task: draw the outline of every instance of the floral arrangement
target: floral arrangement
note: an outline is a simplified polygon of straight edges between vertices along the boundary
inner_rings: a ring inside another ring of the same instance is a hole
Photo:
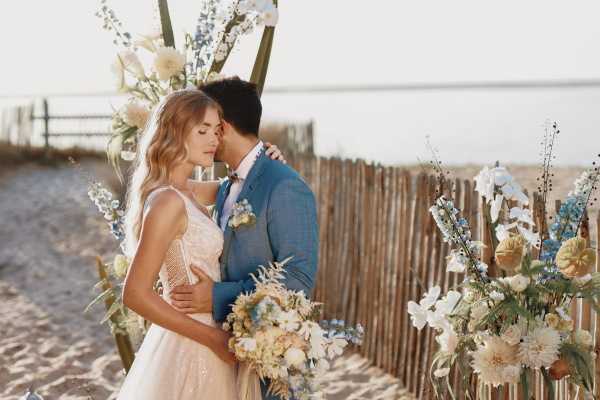
[[[224,329],[232,332],[233,336],[229,343],[230,348],[241,362],[248,363],[251,368],[255,370],[260,378],[270,380],[269,391],[285,399],[293,398],[302,400],[320,398],[318,377],[330,368],[329,361],[340,355],[348,344],[361,345],[364,331],[360,323],[355,327],[346,327],[344,321],[335,320],[317,322],[321,311],[320,304],[307,299],[303,292],[287,290],[282,282],[284,271],[283,267],[289,259],[281,263],[275,263],[268,268],[260,267],[257,276],[252,275],[257,287],[252,293],[240,295],[236,300],[231,313],[227,317]]]
[[[272,29],[278,22],[278,10],[273,0],[237,0],[225,2],[214,0],[205,0],[202,5],[195,34],[186,33],[183,50],[176,50],[166,0],[158,1],[161,14],[162,31],[139,35],[135,41],[131,34],[123,30],[121,21],[117,18],[115,12],[106,4],[107,0],[101,0],[101,8],[95,15],[103,20],[103,29],[112,32],[115,36],[113,43],[119,48],[116,57],[111,67],[118,92],[128,94],[128,100],[123,106],[113,112],[112,135],[108,148],[109,157],[119,176],[118,160],[133,161],[137,140],[147,123],[153,109],[163,97],[174,91],[187,88],[196,88],[209,81],[221,78],[220,72],[240,36],[251,33],[257,26],[264,26]],[[257,61],[265,71],[261,71],[264,80],[267,64],[264,58],[269,56],[265,54],[259,54]],[[259,82],[261,89],[264,82]]]
[[[256,224],[256,216],[253,212],[252,206],[247,199],[244,199],[235,203],[232,209],[232,213],[231,217],[228,222],[228,226],[233,229],[237,229],[241,226],[250,226]]]
[[[518,384],[525,398],[529,400],[533,371],[540,371],[548,392],[553,397],[555,380],[566,378],[590,396],[593,386],[593,338],[589,331],[575,328],[570,312],[573,300],[582,299],[600,313],[600,273],[594,271],[596,250],[590,248],[587,239],[579,235],[585,210],[590,205],[591,194],[598,187],[600,172],[595,165],[581,175],[547,232],[537,227],[528,205],[528,198],[505,167],[484,168],[475,178],[476,190],[483,198],[484,216],[491,232],[492,264],[498,272],[491,276],[492,268],[482,261],[483,244],[472,240],[468,223],[448,196],[440,195],[430,210],[444,240],[451,248],[447,261],[447,271],[466,274],[464,281],[443,295],[439,286],[431,287],[419,302],[409,301],[408,309],[413,325],[420,330],[427,325],[437,332],[436,341],[439,346],[431,366],[431,380],[437,398],[457,398],[449,377],[453,368],[458,369],[468,398],[474,399],[472,376],[476,377],[479,391],[487,386],[498,387],[507,383]],[[443,182],[444,172],[437,161],[433,163]],[[543,177],[550,176],[545,163]],[[546,180],[542,186],[547,189],[552,186]]]
[[[134,344],[138,344],[145,333],[147,328],[144,320],[139,316],[124,306],[122,302],[122,292],[123,282],[131,261],[121,254],[117,254],[112,263],[105,264],[108,269],[107,276],[96,284],[95,288],[104,288],[89,304],[84,311],[87,312],[96,304],[110,297],[114,300],[102,318],[100,322],[109,324],[112,334],[126,335],[132,340]],[[100,183],[90,180],[88,195],[106,221],[113,236],[123,245],[124,234],[123,223],[124,210],[118,200],[113,198],[113,194]],[[110,284],[106,285],[106,280],[110,280]]]

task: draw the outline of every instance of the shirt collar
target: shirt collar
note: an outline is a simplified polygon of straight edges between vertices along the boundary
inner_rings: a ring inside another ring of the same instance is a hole
[[[255,147],[243,158],[235,172],[240,179],[246,179],[250,171],[261,152],[263,147],[263,142],[259,141]]]

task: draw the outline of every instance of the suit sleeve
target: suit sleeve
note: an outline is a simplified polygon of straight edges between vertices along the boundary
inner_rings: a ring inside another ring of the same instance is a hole
[[[295,290],[303,290],[308,297],[313,289],[316,275],[318,255],[318,228],[315,198],[312,192],[302,180],[295,178],[282,181],[272,190],[267,210],[267,227],[270,243],[275,261],[280,262],[287,258],[292,257],[285,267],[285,284],[288,289]],[[216,321],[223,321],[231,310],[231,305],[240,294],[254,290],[254,281],[250,278],[245,280],[233,282],[217,282],[213,288],[213,316]]]

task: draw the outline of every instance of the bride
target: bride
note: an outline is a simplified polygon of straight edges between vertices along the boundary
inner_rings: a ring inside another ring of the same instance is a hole
[[[236,359],[228,350],[229,335],[214,321],[211,314],[182,314],[170,305],[170,290],[177,285],[195,283],[197,279],[190,269],[191,265],[197,266],[215,281],[220,281],[219,259],[223,243],[223,233],[210,216],[205,205],[214,204],[219,182],[194,182],[189,179],[195,166],[212,167],[219,140],[221,125],[219,105],[199,90],[184,90],[169,94],[157,108],[139,144],[138,154],[128,194],[126,217],[126,254],[133,259],[123,289],[123,304],[153,323],[147,333],[117,398],[121,400],[213,399],[238,400],[238,388],[236,382]],[[273,159],[281,159],[281,153],[273,146],[266,151]],[[158,276],[163,287],[162,299],[153,288]]]

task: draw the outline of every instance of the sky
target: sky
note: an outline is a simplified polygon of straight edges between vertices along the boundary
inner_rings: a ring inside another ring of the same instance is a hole
[[[377,0],[280,0],[280,14],[267,83],[271,87],[335,84],[339,85],[469,81],[587,78],[600,78],[600,26],[597,22],[600,6],[598,1],[515,0],[495,1],[482,0],[426,1]],[[95,0],[66,1],[21,0],[17,2],[2,2],[0,6],[0,35],[4,56],[0,68],[0,95],[55,93],[105,92],[113,89],[109,66],[115,53],[111,35],[101,29],[101,21],[93,15],[100,2]],[[154,0],[108,0],[125,26],[132,34],[148,32],[156,25]],[[258,32],[241,42],[224,72],[249,76],[259,39]],[[200,2],[187,0],[170,0],[170,6],[176,36],[181,37],[184,29],[193,29]]]

